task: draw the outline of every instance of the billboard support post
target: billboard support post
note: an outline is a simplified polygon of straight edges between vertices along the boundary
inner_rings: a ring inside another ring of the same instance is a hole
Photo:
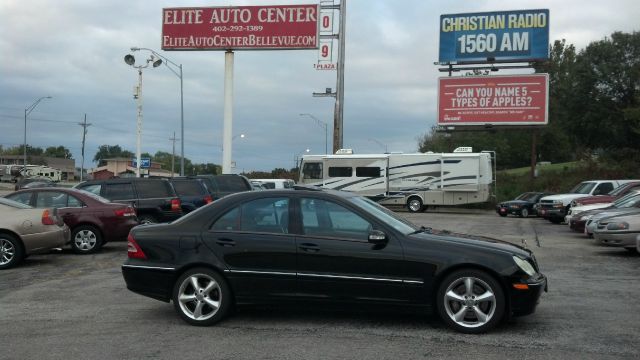
[[[232,147],[232,134],[233,112],[233,76],[234,52],[230,50],[225,52],[225,65],[224,88],[224,112],[223,135],[223,164],[222,173],[227,174],[231,173]]]
[[[344,93],[344,77],[345,55],[345,47],[346,33],[345,29],[346,23],[346,0],[341,0],[340,5],[339,32],[339,47],[337,73],[337,82],[336,99],[334,115],[334,132],[333,153],[335,154],[337,150],[343,148],[343,127]]]

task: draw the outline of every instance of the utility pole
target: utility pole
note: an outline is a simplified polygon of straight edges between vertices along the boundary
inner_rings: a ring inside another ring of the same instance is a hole
[[[87,116],[85,112],[84,117],[84,122],[77,124],[83,127],[82,149],[81,152],[82,160],[81,164],[80,179],[81,183],[83,180],[84,167],[85,145],[86,135],[88,131],[87,127],[92,125],[91,123],[87,123]]]
[[[175,157],[175,144],[176,140],[181,140],[176,138],[175,131],[173,133],[173,137],[168,140],[171,140],[173,144],[172,147],[172,152],[171,171],[172,172],[171,177],[175,176],[174,175]]]

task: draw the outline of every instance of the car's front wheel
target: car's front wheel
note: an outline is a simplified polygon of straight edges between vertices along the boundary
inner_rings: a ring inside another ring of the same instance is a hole
[[[407,208],[410,212],[415,213],[423,211],[424,209],[422,200],[418,197],[414,196],[414,197],[409,198],[407,202]]]
[[[503,290],[499,284],[493,277],[482,271],[473,269],[457,271],[449,275],[442,281],[437,294],[437,309],[440,317],[452,329],[465,333],[480,333],[488,331],[497,325],[504,316],[505,308],[505,302]]]
[[[527,208],[523,208],[521,211],[520,216],[524,218],[527,218],[529,216],[529,212]]]
[[[216,323],[223,319],[231,307],[232,299],[230,290],[225,279],[216,272],[206,268],[195,268],[186,272],[179,278],[174,287],[173,296],[174,307],[181,317],[185,321],[192,325],[201,326],[208,326]]]

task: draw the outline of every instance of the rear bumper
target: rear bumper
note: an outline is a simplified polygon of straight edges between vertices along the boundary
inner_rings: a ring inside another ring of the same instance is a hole
[[[65,225],[61,227],[52,224],[51,227],[56,226],[58,229],[41,233],[22,235],[23,244],[25,245],[25,250],[27,254],[32,254],[41,252],[45,252],[53,248],[62,247],[70,242],[70,231],[69,227]]]
[[[122,271],[125,282],[128,289],[133,292],[152,298],[166,302],[169,302],[172,296],[172,290],[175,279],[175,269],[166,267],[146,266],[132,265],[126,263],[122,265]]]
[[[548,284],[546,276],[539,273],[539,277],[534,280],[527,282],[528,289],[524,290],[521,290],[511,287],[510,291],[511,309],[512,316],[522,316],[534,313],[542,293],[548,291]]]

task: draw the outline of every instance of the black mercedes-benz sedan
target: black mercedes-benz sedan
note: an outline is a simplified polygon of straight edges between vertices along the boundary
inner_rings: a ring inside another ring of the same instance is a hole
[[[350,193],[296,187],[288,190],[272,190],[233,194],[201,208],[169,224],[138,226],[131,230],[128,240],[128,258],[121,268],[128,288],[137,293],[174,304],[175,309],[184,320],[193,325],[211,325],[223,319],[235,304],[280,303],[287,301],[325,303],[395,305],[435,311],[450,328],[467,333],[486,332],[508,317],[533,313],[547,282],[530,250],[499,240],[450,233],[417,226],[370,200]]]

